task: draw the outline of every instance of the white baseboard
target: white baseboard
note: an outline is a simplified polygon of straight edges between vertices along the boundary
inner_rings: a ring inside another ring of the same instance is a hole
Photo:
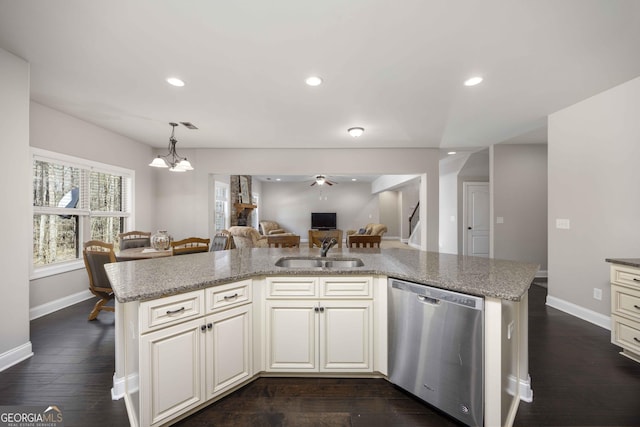
[[[125,382],[124,378],[115,377],[117,376],[114,372],[113,379],[113,385],[111,390],[111,394],[112,400],[119,400],[124,397],[126,389],[125,388]]]
[[[126,377],[116,377],[114,372],[113,381],[113,386],[111,390],[112,400],[119,400],[126,395]],[[128,377],[129,383],[129,387],[130,393],[134,393],[138,388],[139,378],[138,374],[133,374]]]
[[[77,293],[31,308],[29,311],[30,320],[33,320],[80,302],[95,297],[88,289]]]
[[[10,367],[15,365],[33,356],[32,345],[30,341],[12,349],[0,355],[0,372],[4,371]]]
[[[536,273],[535,277],[538,278],[548,278],[548,271],[546,270],[540,270]]]
[[[546,305],[557,309],[594,324],[608,330],[611,330],[611,319],[610,317],[583,307],[552,296],[547,296]]]

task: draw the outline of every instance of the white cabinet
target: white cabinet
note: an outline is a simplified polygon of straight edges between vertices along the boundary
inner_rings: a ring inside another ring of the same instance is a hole
[[[637,362],[640,362],[640,269],[628,266],[613,264],[611,267],[611,318],[612,322],[611,333],[611,340],[613,344],[620,346],[623,350],[621,354]]]
[[[234,283],[141,303],[139,310],[140,331],[139,350],[140,357],[139,372],[140,426],[161,425],[219,395],[229,389],[249,379],[253,374],[251,353],[252,349],[251,280]]]
[[[187,322],[143,335],[140,340],[140,382],[141,426],[158,424],[197,406],[203,401],[203,373],[204,349],[203,340],[204,336],[203,323],[200,319]]]
[[[252,376],[251,362],[251,305],[243,305],[242,306],[211,315],[206,318],[207,331],[206,335],[206,399],[212,398],[224,391],[248,379]]]
[[[266,369],[270,372],[337,372],[352,373],[373,371],[372,357],[373,353],[373,306],[371,289],[372,278],[368,276],[305,278],[289,277],[280,278],[267,278],[267,297],[265,313],[266,335]]]

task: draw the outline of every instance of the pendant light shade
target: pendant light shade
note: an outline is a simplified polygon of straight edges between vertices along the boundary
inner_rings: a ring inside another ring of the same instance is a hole
[[[159,155],[148,165],[152,167],[163,168],[168,168],[172,172],[182,172],[194,170],[194,169],[186,157],[179,156],[176,150],[176,143],[178,142],[174,136],[175,128],[178,124],[177,123],[168,123],[173,127],[169,141],[168,152],[169,153],[163,156]]]

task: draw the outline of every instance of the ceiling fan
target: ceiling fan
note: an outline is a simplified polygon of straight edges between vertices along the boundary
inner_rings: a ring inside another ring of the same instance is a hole
[[[319,175],[315,176],[315,181],[309,186],[313,186],[317,184],[320,185],[324,185],[325,183],[330,186],[331,186],[338,183],[337,182],[333,182],[327,179],[326,176],[322,175]]]

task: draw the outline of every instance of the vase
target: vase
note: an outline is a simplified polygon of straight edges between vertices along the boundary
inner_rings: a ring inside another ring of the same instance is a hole
[[[151,236],[151,245],[154,249],[159,250],[168,250],[170,247],[171,237],[166,230],[159,230]]]

